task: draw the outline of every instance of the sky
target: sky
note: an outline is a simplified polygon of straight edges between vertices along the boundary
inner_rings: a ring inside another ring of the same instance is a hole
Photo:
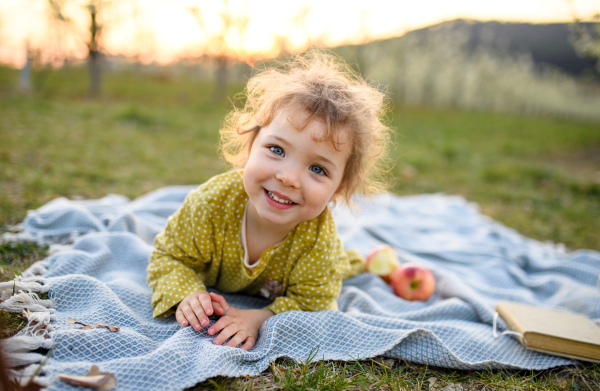
[[[99,12],[99,20],[102,25],[102,47],[108,54],[128,56],[146,63],[154,62],[166,64],[185,58],[196,58],[203,54],[217,54],[224,48],[229,56],[248,61],[275,56],[283,46],[288,50],[300,50],[311,44],[330,46],[348,43],[358,43],[397,36],[414,29],[457,18],[537,23],[571,22],[574,15],[585,20],[600,12],[600,0],[411,0],[228,0],[229,8],[223,8],[224,0],[104,0]],[[66,58],[86,58],[89,16],[86,6],[91,0],[64,0],[63,16],[66,21],[60,22],[53,18],[49,0],[0,0],[0,63],[21,67],[25,62],[27,46],[39,50],[43,61],[59,64]],[[232,27],[224,31],[224,14],[229,16]]]

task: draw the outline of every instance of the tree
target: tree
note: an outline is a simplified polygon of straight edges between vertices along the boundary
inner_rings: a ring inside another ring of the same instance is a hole
[[[355,56],[357,71],[365,77],[368,75],[368,70],[367,66],[368,62],[368,55],[366,52],[367,48],[367,44],[370,40],[370,36],[371,36],[367,21],[369,17],[369,12],[366,8],[361,12],[360,21],[360,26],[357,32],[357,44],[355,47],[356,51]]]
[[[89,28],[90,36],[88,44],[87,42],[88,52],[88,58],[90,95],[97,96],[100,94],[101,80],[101,58],[102,54],[100,50],[100,38],[102,30],[102,26],[98,22],[98,13],[103,5],[103,1],[99,0],[91,1],[87,6],[90,16],[90,23]]]
[[[216,65],[215,74],[215,81],[213,93],[213,98],[217,101],[221,101],[225,98],[228,78],[228,69],[233,62],[240,59],[244,56],[242,45],[249,20],[248,11],[248,2],[244,0],[244,6],[236,12],[229,0],[220,0],[221,8],[219,15],[222,25],[221,29],[217,32],[213,32],[208,29],[204,21],[204,15],[198,7],[193,7],[187,8],[194,17],[198,25],[206,36],[205,49],[206,54],[213,57]],[[232,37],[238,37],[234,40]]]
[[[578,17],[574,9],[573,0],[568,0],[571,6],[571,10],[573,22],[573,28],[574,32],[572,40],[574,47],[579,54],[595,62],[596,69],[600,74],[600,13],[596,14],[588,21],[584,21]]]
[[[31,89],[31,79],[32,57],[32,53],[28,40],[26,46],[26,61],[25,65],[21,68],[19,78],[19,88],[22,93],[29,93]]]
[[[88,38],[84,40],[88,50],[88,58],[89,92],[91,96],[98,96],[101,91],[102,57],[103,57],[101,40],[104,27],[100,22],[102,16],[108,14],[113,2],[109,0],[88,0],[84,1],[78,0],[48,0],[50,7],[53,19],[58,23],[69,26],[71,34],[79,35],[82,31],[77,31],[73,19],[65,15],[65,9],[68,4],[78,5],[89,14],[89,23],[87,27]]]

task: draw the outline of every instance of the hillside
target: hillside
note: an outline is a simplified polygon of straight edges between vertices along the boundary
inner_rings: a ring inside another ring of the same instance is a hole
[[[394,46],[399,41],[416,36],[420,39],[424,39],[441,29],[451,34],[461,31],[468,31],[469,36],[466,45],[470,52],[474,52],[479,47],[486,46],[498,51],[514,54],[530,54],[533,61],[540,68],[548,66],[556,67],[571,75],[580,76],[586,73],[600,76],[595,70],[593,61],[582,57],[577,54],[572,44],[573,29],[572,25],[567,23],[535,24],[526,23],[486,22],[459,19],[445,22],[409,32],[401,37],[397,37],[382,41]]]

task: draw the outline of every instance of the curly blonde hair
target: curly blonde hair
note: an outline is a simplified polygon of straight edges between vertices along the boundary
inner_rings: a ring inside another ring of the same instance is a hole
[[[243,95],[247,98],[244,107],[228,113],[221,131],[221,151],[224,158],[236,168],[241,168],[245,165],[254,140],[261,128],[269,125],[280,111],[291,107],[303,109],[308,115],[298,130],[303,130],[313,119],[325,123],[326,133],[319,141],[329,141],[338,149],[339,132],[344,132],[352,147],[341,182],[343,189],[338,195],[351,205],[350,199],[355,192],[368,195],[385,189],[386,184],[382,177],[384,162],[390,137],[390,128],[382,122],[388,106],[385,94],[369,84],[339,57],[317,49],[312,49],[293,57],[284,64],[264,70],[249,79]]]

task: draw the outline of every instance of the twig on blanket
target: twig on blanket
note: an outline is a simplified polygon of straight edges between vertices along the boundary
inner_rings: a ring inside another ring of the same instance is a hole
[[[104,327],[111,331],[112,332],[116,332],[121,331],[119,327],[115,325],[108,325],[102,322],[101,322],[91,325],[86,324],[82,322],[77,321],[73,319],[69,318],[68,321],[69,323],[82,325],[84,326],[81,330],[93,329],[97,328]]]
[[[38,366],[27,382],[23,387],[24,390],[38,390],[44,387],[38,384],[34,381],[35,377],[39,374],[42,368],[53,353],[54,351],[54,345],[49,351],[46,356]]]

